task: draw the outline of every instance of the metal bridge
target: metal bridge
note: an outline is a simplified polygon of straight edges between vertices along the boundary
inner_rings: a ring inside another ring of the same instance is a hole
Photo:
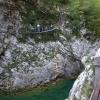
[[[39,23],[36,27],[31,29],[31,33],[36,34],[37,32],[37,34],[41,33],[45,33],[54,32],[56,30],[58,30],[58,28],[51,26],[45,27],[39,25]]]

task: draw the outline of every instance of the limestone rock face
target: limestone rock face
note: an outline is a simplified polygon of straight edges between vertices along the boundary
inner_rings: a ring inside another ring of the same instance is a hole
[[[65,100],[89,100],[90,97],[93,89],[94,75],[94,71],[95,65],[97,65],[100,63],[98,62],[100,59],[100,48],[99,50],[100,45],[98,42],[98,45],[93,46],[92,50],[92,54],[91,51],[89,55],[88,53],[86,57],[85,55],[82,59],[82,63],[83,62],[85,66],[85,70],[82,72],[76,80],[73,86],[73,87],[70,92],[69,97],[69,98]],[[93,52],[94,51],[96,52]]]
[[[78,100],[82,100],[79,98],[85,98],[84,100],[87,98],[80,93],[85,91],[87,90],[83,89],[85,82],[89,84],[93,83],[92,82],[93,76],[93,71],[91,68],[92,65],[90,63],[88,64],[81,61],[82,58],[88,56],[86,60],[90,62],[89,58],[93,59],[94,54],[98,48],[98,44],[100,44],[99,42],[95,42],[92,46],[91,43],[83,39],[84,40],[77,38],[72,37],[70,43],[65,40],[67,38],[63,37],[62,38],[63,43],[59,42],[59,40],[54,42],[53,41],[49,41],[45,43],[41,42],[37,43],[36,44],[33,38],[25,33],[27,29],[23,32],[19,30],[24,29],[25,29],[25,25],[23,24],[22,23],[22,19],[20,13],[15,9],[11,10],[11,6],[12,8],[15,4],[12,2],[8,2],[8,0],[0,0],[0,4],[6,6],[0,6],[0,89],[8,89],[23,88],[27,86],[35,86],[37,85],[46,83],[59,77],[66,77],[71,78],[77,76],[81,71],[82,73],[78,79],[73,87],[72,91],[70,95],[70,100],[74,100],[73,97],[77,98]],[[65,32],[69,34],[71,31],[70,29],[66,29]],[[86,66],[84,73],[83,71],[84,67],[83,62]],[[25,36],[26,37],[27,37],[26,41],[23,41]],[[88,85],[84,86],[87,88]],[[10,10],[12,11],[10,13],[9,10]],[[73,94],[77,93],[76,94],[76,95]]]
[[[16,36],[18,35],[18,32],[21,27],[21,25],[20,21],[21,21],[19,13],[17,10],[12,10],[12,12],[10,12],[11,8],[9,7],[10,3],[9,4],[8,0],[4,1],[6,0],[0,0],[0,6],[1,4],[0,9],[0,54],[1,56],[5,54],[4,53],[6,49],[7,48],[8,48],[10,40],[9,42],[9,39],[11,35],[12,34]]]
[[[2,89],[2,85],[3,85],[3,87],[15,89],[16,88],[22,88],[26,86],[35,86],[39,84],[43,84],[55,79],[58,77],[70,77],[70,78],[74,76],[79,74],[84,68],[84,67],[80,60],[74,59],[73,58],[68,56],[63,56],[60,50],[58,48],[63,49],[63,46],[58,42],[39,43],[33,45],[26,43],[22,43],[18,42],[17,38],[13,36],[11,36],[10,41],[9,39],[10,43],[8,49],[5,51],[4,56],[2,56],[0,60],[1,64],[1,66],[0,67],[3,68],[2,77],[6,77],[5,79],[1,78],[2,84],[0,88]],[[10,83],[6,83],[7,80]],[[66,51],[65,54],[66,55]]]
[[[93,71],[91,67],[93,65],[87,65],[88,68],[84,69],[86,70],[82,72],[79,76],[75,82],[71,91],[70,90],[70,95],[68,99],[69,100],[89,100],[89,98],[92,92],[93,86],[93,81],[94,75]]]
[[[26,33],[23,32],[21,33],[20,29],[24,28],[24,25],[22,24],[22,20],[19,12],[15,9],[12,10],[9,8],[9,4],[12,7],[14,6],[13,2],[11,2],[9,3],[8,0],[4,1],[5,0],[0,0],[0,3],[6,6],[0,6],[0,89],[9,89],[22,88],[26,86],[35,86],[37,85],[46,83],[57,78],[58,77],[67,77],[72,78],[73,76],[77,76],[84,68],[84,67],[80,60],[72,53],[74,55],[70,55],[70,52],[69,52],[65,49],[68,48],[58,41],[60,40],[53,42],[52,40],[51,42],[49,41],[45,43],[35,43],[34,39],[30,37],[27,36],[27,41],[21,42],[22,41],[18,38],[24,39],[23,35],[24,36],[26,36]],[[76,55],[77,48],[76,50],[72,44],[76,42],[75,41],[74,39],[72,43],[69,44],[72,46],[72,52],[73,50]],[[10,10],[12,11],[10,13],[9,10]],[[68,42],[64,43],[67,44],[67,43]],[[79,45],[75,46],[78,47],[78,46]]]
[[[100,47],[99,49],[94,57],[94,65],[99,66],[100,66]]]

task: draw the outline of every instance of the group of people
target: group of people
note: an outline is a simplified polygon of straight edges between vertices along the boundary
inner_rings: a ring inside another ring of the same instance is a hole
[[[53,29],[53,25],[47,26],[45,26],[45,27],[39,24],[37,24],[37,25],[34,29],[33,31],[36,32],[42,32],[46,31],[51,30]]]

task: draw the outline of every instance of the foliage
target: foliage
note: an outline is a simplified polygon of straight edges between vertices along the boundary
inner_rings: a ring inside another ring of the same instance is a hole
[[[56,24],[59,19],[59,11],[57,9],[62,5],[64,5],[68,2],[65,2],[69,0],[48,0],[50,1],[46,0],[13,0],[15,3],[18,9],[19,10],[22,17],[24,23],[28,23],[32,25],[34,25],[38,23],[45,24],[47,25],[52,23],[54,24],[55,22]]]
[[[99,35],[100,37],[100,0],[73,0],[75,1],[71,0],[71,2],[69,6],[69,14],[70,12],[69,16],[69,20],[70,19],[73,26],[73,30],[76,32],[79,31],[80,26],[80,22],[84,21],[82,22],[84,23],[85,21],[85,26],[95,34],[93,35]]]
[[[24,24],[32,24],[30,25],[34,26],[39,23],[43,24],[41,25],[46,25],[55,24],[59,21],[60,13],[60,9],[64,9],[63,10],[65,14],[66,20],[69,20],[71,24],[71,28],[72,28],[74,34],[77,33],[79,33],[79,31],[82,25],[85,23],[85,26],[97,36],[100,36],[100,0],[13,0],[15,3],[18,9],[19,10],[23,20]]]

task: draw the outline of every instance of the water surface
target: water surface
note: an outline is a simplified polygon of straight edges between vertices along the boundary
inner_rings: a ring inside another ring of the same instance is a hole
[[[31,89],[33,90],[27,91],[25,93],[25,90],[22,94],[22,92],[17,94],[18,95],[10,96],[11,95],[7,96],[0,96],[0,100],[63,100],[67,98],[70,90],[74,82],[74,80],[69,80],[63,79],[65,80],[59,80],[55,83],[49,84],[48,85],[36,88]]]

